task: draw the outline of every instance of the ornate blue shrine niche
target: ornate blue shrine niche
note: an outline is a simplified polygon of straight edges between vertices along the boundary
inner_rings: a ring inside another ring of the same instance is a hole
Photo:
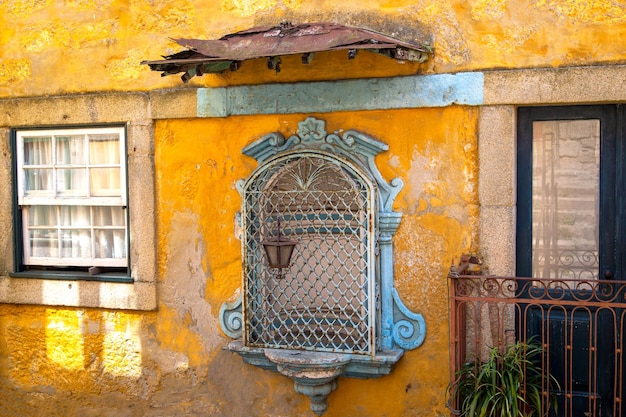
[[[223,331],[234,340],[227,348],[238,353],[246,363],[282,373],[295,381],[296,391],[311,397],[311,409],[319,416],[326,411],[328,395],[336,388],[338,375],[359,378],[378,377],[389,373],[405,351],[419,347],[425,338],[425,324],[422,315],[407,310],[394,287],[392,239],[401,220],[401,213],[392,211],[392,204],[404,183],[398,178],[386,183],[373,161],[376,155],[389,149],[387,145],[357,131],[349,130],[338,133],[326,133],[325,121],[310,117],[299,123],[299,133],[286,139],[281,133],[270,133],[244,148],[243,153],[256,159],[260,165],[248,178],[237,183],[242,199],[242,210],[238,218],[241,228],[243,271],[242,291],[238,299],[221,307],[220,322]],[[285,255],[282,264],[271,257]]]

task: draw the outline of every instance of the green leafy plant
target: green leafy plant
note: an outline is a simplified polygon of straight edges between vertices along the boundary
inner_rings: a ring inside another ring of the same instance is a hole
[[[531,341],[526,343],[518,342],[510,346],[502,352],[497,348],[491,348],[489,358],[485,363],[478,360],[466,363],[456,374],[456,380],[447,388],[450,396],[448,406],[456,414],[462,417],[533,417],[542,415],[542,389],[552,392],[555,388],[559,390],[559,384],[552,375],[542,375],[541,368],[538,364],[541,358],[542,350],[541,346]],[[548,397],[548,407],[552,406],[556,409],[556,396],[552,393]],[[454,404],[460,409],[455,409]]]

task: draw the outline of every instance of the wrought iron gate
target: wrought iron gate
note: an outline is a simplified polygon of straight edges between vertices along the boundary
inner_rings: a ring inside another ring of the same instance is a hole
[[[587,417],[621,417],[625,411],[623,401],[626,394],[624,348],[623,336],[626,324],[626,282],[620,281],[482,276],[462,276],[450,273],[450,303],[451,369],[454,374],[466,361],[485,360],[491,347],[503,349],[517,340],[525,342],[531,337],[538,337],[544,352],[541,363],[544,385],[544,398],[548,398],[548,372],[559,381],[560,387],[552,392],[558,399],[558,409],[548,412],[546,400],[540,416]]]

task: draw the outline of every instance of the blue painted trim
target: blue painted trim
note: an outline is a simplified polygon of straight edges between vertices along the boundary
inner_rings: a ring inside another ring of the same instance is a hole
[[[228,336],[234,339],[242,337],[243,324],[242,305],[242,294],[240,293],[236,299],[230,302],[226,302],[221,305],[219,313],[220,326],[223,332]]]
[[[443,107],[455,104],[476,106],[484,103],[484,74],[479,72],[464,73],[348,80],[325,82],[312,82],[281,84],[270,84],[213,88],[200,88],[197,92],[197,117],[222,117],[236,115],[309,113],[430,107]]]
[[[379,232],[380,268],[379,274],[380,278],[381,325],[381,346],[383,350],[388,350],[394,348],[394,321],[395,317],[394,310],[394,274],[393,251],[393,244],[392,240],[400,223],[403,214],[389,210],[379,212],[378,227]]]
[[[417,348],[423,343],[426,335],[426,326],[424,318],[421,314],[410,311],[403,303],[396,289],[394,287],[392,291],[394,303],[394,316],[393,339],[395,343],[403,349],[410,350]]]

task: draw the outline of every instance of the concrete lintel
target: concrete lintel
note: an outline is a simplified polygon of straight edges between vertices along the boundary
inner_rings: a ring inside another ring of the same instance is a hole
[[[132,93],[109,92],[105,93],[98,93],[60,96],[32,97],[0,99],[0,126],[14,127],[29,126],[62,125],[122,122],[153,119],[149,113],[150,106],[149,97],[146,93]]]
[[[484,72],[484,105],[529,105],[572,104],[621,102],[626,101],[626,65],[605,65],[599,66],[552,68],[501,70],[488,71]]]
[[[415,76],[388,78],[376,78],[321,82],[307,82],[288,84],[274,84],[212,88],[200,88],[197,93],[197,117],[224,117],[235,115],[308,113],[430,107],[442,107],[455,104],[466,105],[481,105],[483,101],[483,92],[484,78],[482,73],[476,72],[463,73]]]
[[[194,88],[188,88],[184,89],[160,90],[149,91],[151,106],[151,115],[153,119],[166,119],[189,118],[196,117],[196,112],[197,90]]]

